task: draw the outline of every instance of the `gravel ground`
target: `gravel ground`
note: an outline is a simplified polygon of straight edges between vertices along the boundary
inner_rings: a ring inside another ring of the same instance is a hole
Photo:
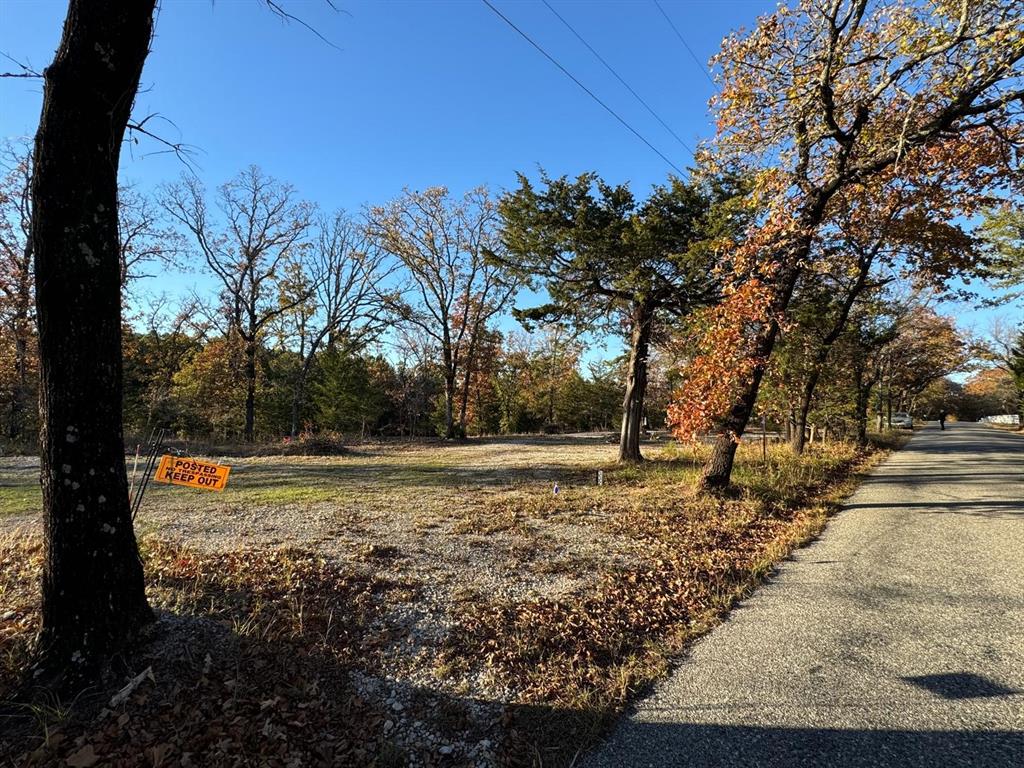
[[[474,765],[489,765],[492,745],[479,734],[500,716],[501,703],[511,697],[500,681],[436,668],[437,650],[463,604],[478,599],[520,599],[532,594],[551,596],[584,589],[607,568],[632,560],[635,542],[610,532],[598,513],[585,509],[543,518],[518,514],[519,501],[553,493],[555,484],[570,502],[575,485],[593,484],[597,469],[613,465],[617,448],[604,436],[564,436],[548,438],[518,438],[431,445],[386,444],[366,446],[340,457],[208,457],[233,466],[228,488],[222,494],[151,484],[136,524],[140,536],[171,540],[207,552],[293,547],[312,550],[355,570],[396,580],[416,588],[415,600],[386,606],[379,623],[398,637],[384,655],[386,666],[352,678],[358,692],[393,709],[388,730],[397,743],[443,747]],[[6,456],[0,459],[0,488],[9,513],[0,516],[0,534],[38,531],[38,459]],[[427,689],[464,703],[474,725],[473,743],[447,742],[431,729],[431,704],[416,693]]]
[[[1024,765],[1024,437],[973,425],[953,423],[943,432],[931,425],[869,477],[816,543],[796,553],[770,582],[733,612],[728,620],[695,646],[686,661],[621,723],[606,745],[584,763],[589,768],[660,766],[983,766],[994,768]]]

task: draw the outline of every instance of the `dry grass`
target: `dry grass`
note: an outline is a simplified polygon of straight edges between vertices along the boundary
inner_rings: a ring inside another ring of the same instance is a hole
[[[1001,424],[986,422],[987,426],[1003,432],[1008,432],[1008,433],[1024,435],[1024,425]]]
[[[740,493],[728,499],[694,494],[695,467],[671,461],[612,473],[610,492],[583,487],[558,499],[536,495],[515,507],[525,520],[561,517],[589,510],[606,530],[629,536],[635,544],[635,560],[625,568],[605,568],[594,588],[582,593],[515,601],[498,600],[469,605],[445,650],[455,658],[476,660],[492,677],[517,690],[507,756],[514,765],[569,765],[623,706],[631,694],[663,675],[673,657],[695,638],[713,626],[787,554],[819,533],[840,499],[851,490],[856,472],[878,461],[883,452],[862,455],[846,444],[813,447],[799,460],[781,446],[770,449],[767,463],[758,462],[754,446],[743,446],[736,476]]]
[[[363,755],[363,763],[438,765],[483,764],[568,765],[638,688],[661,676],[686,643],[712,626],[782,558],[818,532],[859,471],[885,453],[862,454],[845,444],[814,445],[800,460],[774,445],[763,463],[759,446],[741,445],[736,470],[737,494],[727,497],[698,496],[693,487],[706,448],[647,447],[651,461],[640,467],[614,467],[614,447],[596,439],[546,438],[480,441],[457,445],[379,446],[333,457],[256,457],[235,461],[230,487],[223,495],[157,486],[147,498],[140,520],[150,599],[158,608],[193,623],[170,663],[150,660],[158,676],[115,715],[164,724],[147,729],[149,749],[169,743],[178,763],[191,744],[210,761],[238,759],[261,744],[259,737],[237,728],[238,712],[224,704],[240,700],[243,715],[265,726],[269,711],[297,715],[275,719],[281,749],[266,759],[273,766],[300,757],[317,764],[309,732],[289,722],[321,724],[320,718],[345,716],[353,726],[329,745],[332,755]],[[25,501],[7,504],[0,544],[0,644],[0,680],[10,681],[24,662],[35,622],[40,551]],[[50,754],[64,758],[93,738],[109,757],[128,753],[133,742],[112,737],[105,720],[87,719],[56,726],[60,737]],[[206,679],[199,702],[177,711],[154,703],[177,676],[179,686]],[[0,459],[0,482],[18,500],[35,472],[29,461]],[[178,719],[197,715],[197,707],[226,733],[217,752]],[[222,657],[204,672],[205,653]],[[596,469],[605,469],[605,485],[595,485]],[[322,698],[327,684],[335,698],[330,706]],[[240,680],[253,691],[239,697]]]

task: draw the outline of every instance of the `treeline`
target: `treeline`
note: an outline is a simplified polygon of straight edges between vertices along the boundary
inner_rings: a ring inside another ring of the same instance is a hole
[[[329,435],[338,440],[374,437],[436,436],[446,431],[443,371],[434,361],[421,359],[392,360],[380,352],[332,339],[314,354],[306,372],[307,360],[278,338],[273,345],[261,344],[257,351],[255,402],[255,437],[262,441]],[[598,362],[580,367],[581,345],[553,328],[535,334],[489,332],[485,360],[471,378],[466,409],[466,435],[605,430],[617,428],[621,410],[621,361]],[[145,435],[154,427],[166,427],[180,437],[235,441],[244,439],[246,403],[244,340],[229,336],[205,336],[181,329],[154,327],[144,333],[125,328],[125,428],[130,434]],[[304,393],[296,408],[296,382],[304,375]],[[462,412],[462,399],[456,399],[456,410]]]
[[[163,187],[154,199],[124,188],[119,212],[121,275],[127,318],[123,331],[125,430],[139,436],[161,426],[182,437],[264,442],[329,433],[339,438],[621,430],[620,460],[639,460],[643,430],[670,426],[682,438],[717,430],[749,360],[747,343],[764,316],[749,274],[742,281],[725,269],[762,214],[750,184],[733,175],[705,174],[687,184],[673,178],[639,202],[626,185],[610,186],[594,174],[534,182],[521,175],[519,187],[495,199],[482,187],[458,199],[442,188],[411,192],[354,216],[323,212],[253,165],[209,194],[194,176]],[[955,278],[983,273],[991,246],[947,222],[926,217],[898,195],[888,201],[890,218],[880,223],[851,207],[812,248],[818,268],[801,273],[761,385],[755,415],[768,429],[782,431],[798,453],[813,433],[864,440],[871,420],[881,430],[897,410],[919,410],[920,395],[978,354],[929,303]],[[28,155],[9,152],[4,194],[3,338],[0,347],[0,402],[7,439],[25,444],[34,440],[38,373],[27,186],[32,175]],[[179,305],[138,287],[171,264],[212,278],[217,295],[192,297]],[[622,337],[627,353],[610,361],[587,359],[584,342],[602,334]],[[941,410],[976,413],[984,403],[950,395]],[[517,309],[526,289],[544,289],[548,303]],[[523,325],[517,332],[498,327],[510,311]],[[1012,354],[1006,346],[1003,368],[1009,376]]]
[[[786,433],[798,453],[815,427],[864,440],[873,414],[881,427],[894,410],[911,409],[930,384],[965,366],[974,353],[931,305],[965,279],[982,278],[1011,291],[1023,278],[1019,100],[999,90],[1019,72],[1012,3],[994,0],[972,36],[940,14],[909,13],[903,25],[860,3],[845,20],[811,5],[761,18],[756,32],[729,37],[715,63],[721,76],[714,138],[702,147],[685,179],[672,177],[642,197],[597,175],[519,177],[516,186],[496,196],[483,187],[456,196],[441,186],[403,194],[353,215],[321,210],[292,187],[252,166],[210,191],[193,175],[163,186],[151,198],[123,188],[117,204],[119,275],[131,321],[124,335],[126,421],[132,430],[160,423],[180,433],[252,440],[321,431],[367,434],[439,434],[449,438],[483,433],[618,427],[620,461],[639,461],[642,430],[665,421],[679,439],[717,436],[703,479],[708,489],[728,486],[737,439],[757,420]],[[14,152],[3,181],[0,392],[9,438],[31,435],[37,373],[31,206],[29,155]],[[169,312],[177,319],[147,324],[155,298],[137,291],[139,277],[158,274],[168,260],[205,274],[214,289]],[[580,369],[585,356],[551,349],[557,335],[567,341],[617,336],[626,349],[622,364]],[[548,341],[518,343],[501,322],[511,314]],[[931,53],[935,39],[947,40],[941,56]]]

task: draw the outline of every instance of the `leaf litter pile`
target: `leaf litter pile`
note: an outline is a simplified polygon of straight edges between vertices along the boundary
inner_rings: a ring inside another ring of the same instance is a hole
[[[291,549],[209,553],[147,535],[142,541],[149,598],[159,617],[138,649],[114,663],[106,681],[73,703],[37,695],[32,701],[0,705],[0,765],[107,766],[420,766],[571,765],[639,688],[663,675],[688,642],[711,627],[787,553],[817,533],[859,469],[881,458],[839,444],[814,450],[802,460],[789,459],[780,447],[767,466],[738,471],[741,493],[729,498],[696,495],[691,472],[678,460],[608,474],[616,493],[582,487],[554,496],[539,489],[491,499],[462,526],[487,531],[505,519],[535,531],[561,518],[585,516],[596,532],[628,537],[635,544],[631,559],[608,561],[584,590],[516,597],[479,595],[458,602],[446,636],[432,648],[403,648],[404,628],[389,619],[396,606],[415,605],[423,587],[416,579],[356,569],[308,550]],[[0,537],[0,699],[9,699],[26,663],[38,618],[38,582],[43,552],[37,535],[23,532]],[[427,668],[430,676],[401,679],[395,668]]]

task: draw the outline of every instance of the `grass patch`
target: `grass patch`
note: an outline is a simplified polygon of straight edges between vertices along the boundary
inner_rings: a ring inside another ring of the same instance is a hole
[[[13,485],[0,485],[0,515],[22,514],[41,510],[42,504],[42,493],[37,481],[35,484]]]

